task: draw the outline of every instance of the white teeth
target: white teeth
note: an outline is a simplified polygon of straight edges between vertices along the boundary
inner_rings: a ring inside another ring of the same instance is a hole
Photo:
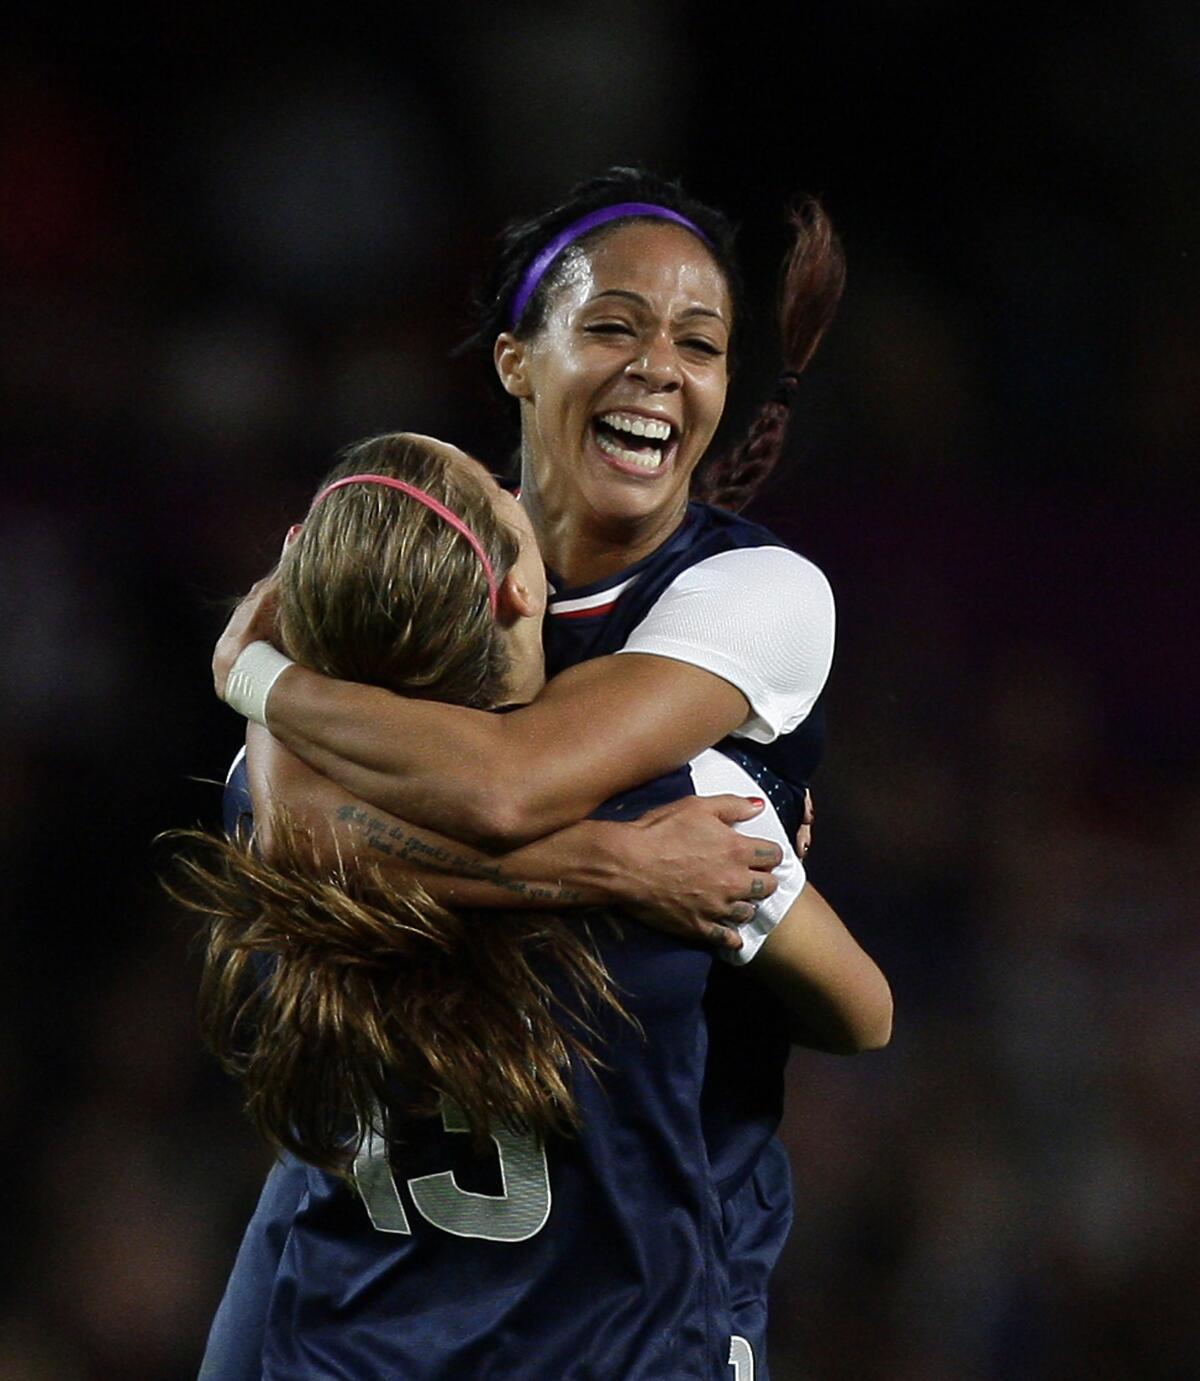
[[[599,420],[614,429],[656,441],[665,441],[670,438],[672,427],[667,422],[614,412],[602,416]]]
[[[596,433],[597,443],[605,453],[625,463],[633,465],[648,471],[654,471],[662,466],[662,454],[628,450],[622,447],[612,438],[601,433]]]

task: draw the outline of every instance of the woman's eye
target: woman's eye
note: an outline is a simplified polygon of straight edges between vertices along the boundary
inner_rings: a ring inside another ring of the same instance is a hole
[[[681,343],[684,348],[715,357],[723,354],[723,350],[716,344],[708,339],[700,338],[690,338]]]
[[[625,323],[612,321],[614,322],[598,322],[589,324],[585,329],[588,333],[599,334],[631,334],[632,328]]]

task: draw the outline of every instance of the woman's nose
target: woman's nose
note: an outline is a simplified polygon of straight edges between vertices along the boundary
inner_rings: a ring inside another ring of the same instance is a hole
[[[643,342],[635,356],[626,367],[627,374],[642,381],[652,390],[658,392],[669,392],[679,388],[682,378],[679,359],[673,340],[657,336]]]

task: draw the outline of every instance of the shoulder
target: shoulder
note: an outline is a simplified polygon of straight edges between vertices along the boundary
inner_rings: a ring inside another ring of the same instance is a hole
[[[759,545],[751,547],[735,547],[706,556],[679,573],[661,597],[701,590],[747,598],[766,593],[777,599],[832,613],[834,602],[832,587],[824,572],[811,560],[783,545]]]
[[[740,515],[700,504],[689,505],[687,553],[690,558],[678,563],[670,582],[659,595],[701,588],[716,590],[726,588],[735,594],[750,594],[766,589],[781,597],[802,602],[816,609],[833,609],[833,591],[821,567],[790,547],[767,528]]]
[[[833,590],[823,571],[809,559],[779,544],[725,549],[704,557],[676,573],[673,579],[662,589],[626,645],[629,650],[653,630],[690,630],[710,641],[722,632],[735,633],[739,645],[749,639],[764,639],[776,649],[806,646],[819,656],[824,649],[831,655],[836,618]]]
[[[811,561],[775,541],[734,545],[724,544],[674,573],[628,636],[620,651],[664,656],[710,671],[741,690],[752,710],[740,732],[765,742],[793,729],[809,714],[825,683],[832,663],[835,637],[835,610],[831,586],[821,570]]]

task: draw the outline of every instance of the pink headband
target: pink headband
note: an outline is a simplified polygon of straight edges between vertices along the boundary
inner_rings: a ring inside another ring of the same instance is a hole
[[[363,473],[344,477],[332,483],[318,493],[310,506],[310,511],[333,491],[354,483],[372,483],[398,490],[411,497],[435,513],[464,537],[478,556],[487,581],[489,605],[494,618],[497,611],[498,590],[493,568],[478,537],[459,516],[424,490],[393,477],[369,473]]]

